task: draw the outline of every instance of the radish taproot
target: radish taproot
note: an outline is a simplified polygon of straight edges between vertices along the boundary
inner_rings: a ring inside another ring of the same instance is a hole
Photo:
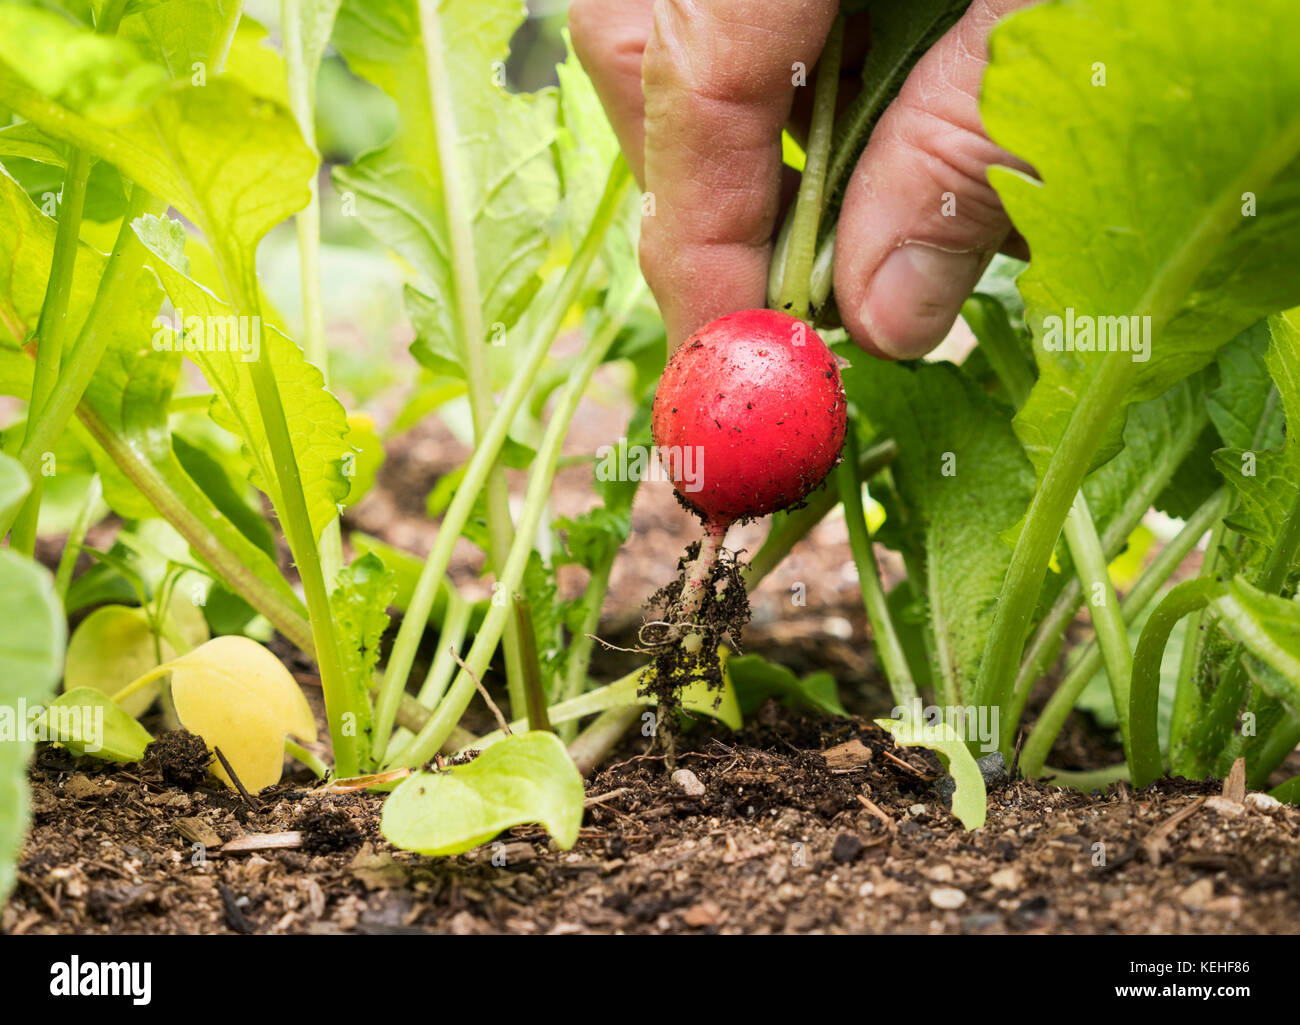
[[[784,312],[757,308],[723,316],[696,332],[671,357],[661,379],[653,405],[652,435],[661,460],[683,504],[701,517],[705,536],[683,561],[681,577],[650,600],[663,614],[642,628],[641,639],[655,654],[655,667],[645,685],[668,708],[680,687],[696,678],[721,688],[723,680],[716,652],[724,636],[735,637],[748,619],[748,604],[734,555],[724,558],[723,540],[729,525],[796,505],[821,484],[838,461],[846,434],[846,402],[836,358],[808,324]]]

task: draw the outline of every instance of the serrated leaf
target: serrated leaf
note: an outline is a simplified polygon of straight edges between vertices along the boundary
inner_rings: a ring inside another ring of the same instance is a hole
[[[220,399],[211,409],[214,420],[244,441],[255,470],[251,482],[269,495],[277,509],[284,508],[271,447],[261,418],[250,364],[253,359],[271,360],[282,400],[292,415],[288,417],[289,432],[315,537],[337,516],[337,504],[348,494],[349,482],[343,471],[345,455],[351,452],[344,439],[348,429],[346,413],[337,399],[325,388],[323,376],[292,340],[268,325],[242,326],[233,309],[173,265],[175,237],[165,218],[145,218],[137,225],[137,233],[154,256],[150,263],[175,307],[184,312],[186,337],[176,343],[202,372]],[[227,351],[213,351],[209,339],[198,335],[198,344],[191,345],[190,326],[195,317],[203,332],[212,333],[214,325],[221,325],[228,333]]]
[[[1215,464],[1237,494],[1238,506],[1229,519],[1229,525],[1258,544],[1263,552],[1272,551],[1296,506],[1300,483],[1300,442],[1296,436],[1300,426],[1300,315],[1293,311],[1268,319],[1270,342],[1264,360],[1269,376],[1276,385],[1286,425],[1285,438],[1279,451],[1227,449],[1214,453]]]
[[[370,718],[370,690],[373,683],[373,672],[380,654],[380,643],[390,620],[388,609],[397,591],[395,576],[375,553],[367,553],[360,556],[342,570],[330,597],[331,610],[338,629],[344,676],[357,697],[350,707],[358,710],[357,736],[369,738],[372,728]]]
[[[380,824],[384,837],[396,846],[431,856],[459,854],[481,845],[511,826],[536,823],[544,826],[561,849],[568,850],[576,842],[583,815],[584,790],[581,777],[560,740],[553,733],[538,731],[507,736],[469,762],[435,773],[419,773],[403,781],[386,800]]]
[[[15,862],[21,848],[29,820],[27,765],[32,749],[25,722],[17,721],[20,703],[32,708],[43,705],[53,693],[61,669],[66,632],[62,609],[54,590],[52,574],[18,552],[0,549],[0,760],[0,905],[6,900],[15,880]]]
[[[979,829],[985,824],[987,809],[987,797],[982,773],[974,757],[949,723],[942,721],[933,725],[909,720],[876,719],[875,724],[891,733],[897,745],[923,747],[934,751],[940,755],[955,783],[951,806],[953,813],[968,831]]]
[[[1096,434],[1094,466],[1116,452],[1126,404],[1153,397],[1210,362],[1218,348],[1264,315],[1300,301],[1300,280],[1286,270],[1300,259],[1300,79],[1290,42],[1300,30],[1300,12],[1290,0],[1266,0],[1252,7],[1250,19],[1211,0],[1152,0],[1137,6],[1122,0],[1082,0],[1031,8],[1014,15],[994,29],[980,107],[992,139],[1033,166],[1041,180],[998,167],[989,175],[1010,215],[1035,257],[1019,280],[1040,369],[1040,379],[1015,423],[1040,479],[1081,396],[1107,359],[1132,361],[1133,352],[1048,352],[1048,317],[1150,317],[1150,358],[1124,370],[1133,376],[1120,404],[1088,427]]]
[[[453,132],[464,179],[457,183],[469,213],[485,332],[508,331],[521,313],[520,294],[535,287],[548,242],[545,228],[558,200],[558,185],[551,148],[555,139],[555,93],[513,94],[504,89],[504,62],[512,36],[524,15],[523,5],[512,0],[455,0],[437,6],[438,32],[455,124],[436,124],[416,0],[346,0],[339,13],[333,39],[354,73],[377,85],[400,105],[400,125],[387,146],[334,173],[339,190],[355,196],[359,218],[380,240],[393,247],[413,269],[424,301],[416,356],[464,352],[463,346],[487,339],[459,339],[450,303],[456,292],[438,154],[438,132]]]
[[[1271,667],[1274,673],[1254,674],[1255,682],[1265,688],[1270,697],[1282,702],[1293,716],[1300,716],[1300,602],[1262,592],[1239,576],[1231,582],[1227,594],[1211,603],[1212,608],[1235,639],[1254,656]]]
[[[942,676],[950,693],[959,699],[974,682],[1012,549],[996,538],[1013,527],[1027,508],[1032,494],[1032,471],[1011,428],[1010,410],[990,398],[950,363],[890,364],[857,355],[843,374],[846,393],[873,432],[896,440],[900,453],[893,476],[912,517],[912,528],[925,561],[929,614]]]

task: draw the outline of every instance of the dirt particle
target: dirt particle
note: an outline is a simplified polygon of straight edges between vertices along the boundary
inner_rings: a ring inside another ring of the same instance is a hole
[[[838,864],[846,865],[856,861],[864,849],[865,845],[857,836],[847,833],[841,833],[834,841],[831,853],[832,860]]]
[[[156,772],[166,783],[185,790],[193,790],[208,778],[212,756],[202,738],[184,729],[166,732],[146,747],[144,763],[146,770]]]
[[[324,802],[304,811],[299,817],[298,828],[302,835],[302,848],[309,853],[322,853],[343,850],[356,844],[364,836],[350,815],[345,809],[331,803]]]

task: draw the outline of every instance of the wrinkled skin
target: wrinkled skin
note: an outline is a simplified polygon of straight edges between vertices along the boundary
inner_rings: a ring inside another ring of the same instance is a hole
[[[683,502],[716,529],[736,520],[758,517],[798,503],[822,482],[838,460],[846,432],[846,403],[836,359],[812,328],[786,313],[757,308],[723,316],[692,335],[670,359],[660,383],[653,408],[652,435]],[[690,461],[672,462],[689,449]]]

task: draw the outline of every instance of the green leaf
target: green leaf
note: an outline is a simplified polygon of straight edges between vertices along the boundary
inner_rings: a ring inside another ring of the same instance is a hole
[[[162,69],[146,60],[128,42],[86,30],[53,13],[12,4],[0,5],[0,58],[35,89],[67,108],[103,124],[121,124],[137,116],[142,108],[160,92],[167,79]]]
[[[950,363],[888,364],[857,354],[842,375],[846,392],[872,433],[896,439],[900,453],[893,475],[910,516],[912,537],[924,558],[930,623],[935,639],[940,673],[949,694],[960,699],[974,681],[1012,548],[996,539],[1014,526],[1028,506],[1032,493],[1032,471],[1011,428],[1010,411],[989,397]]]
[[[1274,385],[1265,359],[1271,341],[1268,321],[1261,321],[1245,331],[1219,352],[1217,362],[1219,380],[1208,396],[1207,406],[1210,417],[1224,446],[1239,450],[1280,448],[1283,436],[1281,410],[1273,393]]]
[[[952,798],[952,812],[968,831],[979,829],[986,823],[987,799],[982,773],[974,757],[949,723],[944,720],[932,725],[908,720],[876,719],[876,724],[891,733],[896,744],[903,746],[925,747],[939,754],[956,785]]]
[[[380,827],[385,839],[399,847],[432,856],[459,854],[485,843],[512,826],[537,823],[545,827],[560,848],[566,850],[576,843],[583,815],[584,793],[582,779],[560,740],[553,733],[536,731],[506,737],[470,762],[435,773],[418,773],[403,781],[386,800]]]
[[[1033,248],[1034,261],[1019,280],[1040,371],[1039,381],[1015,423],[1040,479],[1082,394],[1108,359],[1132,361],[1133,352],[1054,352],[1045,347],[1053,317],[1130,317],[1150,317],[1150,359],[1122,366],[1129,385],[1105,422],[1092,423],[1096,465],[1117,452],[1125,407],[1153,396],[1212,361],[1218,348],[1265,315],[1300,301],[1300,279],[1289,271],[1300,259],[1300,73],[1290,43],[1300,31],[1300,10],[1289,0],[1261,0],[1247,17],[1213,0],[1083,0],[1030,7],[995,28],[981,104],[985,124],[995,141],[1034,167],[1039,178],[997,167],[989,175],[1017,228]]]
[[[244,441],[255,470],[251,481],[270,496],[277,510],[284,508],[270,443],[259,413],[250,361],[267,357],[271,361],[285,408],[292,411],[287,423],[315,538],[337,514],[337,504],[348,494],[349,482],[343,471],[344,457],[351,451],[343,439],[348,430],[346,413],[336,398],[325,388],[323,376],[293,341],[268,325],[241,323],[234,309],[177,269],[174,226],[164,218],[143,218],[136,232],[157,259],[149,261],[176,308],[183,310],[185,338],[176,343],[199,368],[221,400],[213,405],[212,418]],[[222,342],[222,351],[214,351],[212,342]]]
[[[22,503],[30,491],[30,482],[22,465],[10,456],[0,452],[0,520]]]
[[[511,329],[521,311],[520,294],[535,288],[548,245],[546,227],[558,201],[558,183],[551,149],[555,136],[556,98],[551,89],[537,94],[511,94],[504,89],[504,62],[512,36],[524,16],[523,4],[509,0],[456,0],[438,5],[437,14],[455,124],[435,124],[416,0],[346,0],[339,13],[333,39],[354,73],[378,86],[400,104],[400,125],[387,146],[334,173],[339,192],[355,197],[358,216],[374,235],[397,251],[415,271],[415,285],[422,294],[419,337],[412,350],[419,360],[461,353],[464,345],[486,340],[458,338],[450,302],[455,293],[451,258],[456,249],[449,236],[437,153],[439,132],[454,132],[465,180],[458,183],[469,213],[485,330],[491,335]]]
[[[280,105],[254,95],[233,79],[215,76],[201,85],[172,85],[127,123],[109,126],[93,120],[35,89],[5,64],[0,63],[0,101],[50,134],[116,165],[120,172],[156,196],[166,199],[202,231],[228,276],[225,284],[237,294],[251,290],[256,278],[254,255],[256,245],[269,229],[308,203],[317,160],[302,140],[292,115]],[[99,38],[87,30],[81,37]]]
[[[76,756],[88,755],[102,760],[123,763],[139,761],[153,738],[132,715],[117,705],[100,690],[85,687],[66,691],[50,703],[42,720],[46,733],[45,739],[64,745]]]
[[[341,570],[330,598],[331,609],[339,631],[339,643],[344,675],[358,697],[353,707],[360,710],[361,721],[357,723],[357,736],[369,737],[372,728],[369,716],[371,706],[370,697],[374,669],[380,654],[380,642],[389,622],[388,607],[393,601],[397,588],[394,574],[375,553],[365,553]]]
[[[1269,319],[1270,344],[1264,362],[1279,395],[1287,429],[1281,451],[1230,448],[1214,453],[1215,464],[1238,495],[1238,507],[1228,519],[1229,526],[1256,542],[1265,553],[1274,547],[1296,505],[1300,479],[1300,441],[1296,438],[1300,425],[1300,313],[1293,311]]]
[[[142,609],[116,605],[107,605],[95,610],[78,625],[68,645],[64,685],[66,691],[93,689],[110,697],[151,669],[174,656],[177,652],[165,641],[156,642],[147,616]],[[152,704],[159,694],[159,684],[153,683],[123,699],[122,708],[132,716],[141,716]]]
[[[34,562],[8,549],[0,551],[0,904],[6,900],[14,884],[16,860],[21,848],[29,820],[27,765],[32,749],[26,721],[19,721],[18,712],[21,702],[31,709],[44,704],[53,693],[61,668],[66,632],[62,610],[54,590],[52,574]]]
[[[840,702],[834,677],[829,672],[815,672],[800,679],[786,667],[769,661],[756,654],[729,658],[727,665],[743,715],[749,717],[770,697],[778,697],[787,708],[801,711],[812,710],[835,716],[847,716],[848,713]]]
[[[1275,670],[1276,674],[1257,674],[1254,680],[1263,687],[1277,689],[1270,696],[1282,702],[1293,715],[1300,716],[1300,602],[1264,593],[1239,576],[1233,580],[1226,595],[1212,602],[1211,606],[1232,635],[1253,655]]]

